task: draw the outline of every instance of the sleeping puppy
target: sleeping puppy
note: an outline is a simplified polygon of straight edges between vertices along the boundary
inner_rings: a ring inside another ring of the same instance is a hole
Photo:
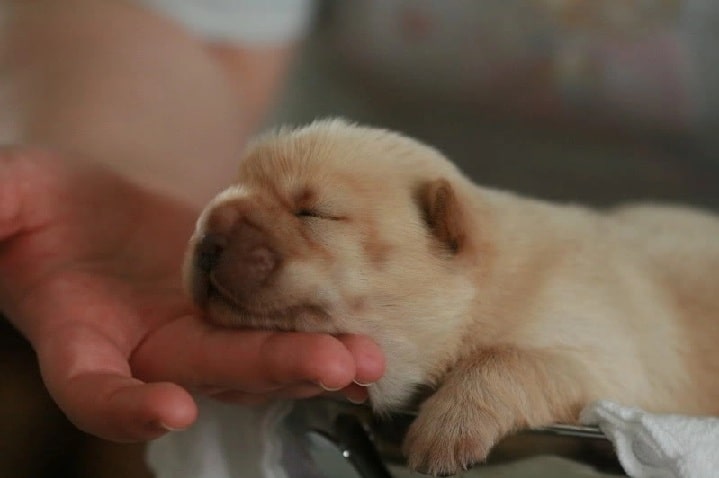
[[[200,215],[184,271],[194,299],[209,319],[221,325],[313,332],[366,334],[375,340],[387,356],[386,376],[370,387],[370,404],[380,413],[406,406],[419,385],[432,387],[434,393],[423,402],[403,444],[411,468],[434,474],[453,474],[484,458],[499,439],[515,430],[561,422],[575,422],[582,407],[597,399],[611,399],[658,412],[719,414],[719,218],[687,209],[639,206],[602,213],[578,207],[551,204],[476,186],[434,149],[392,132],[355,126],[336,120],[316,122],[304,128],[269,135],[254,142],[241,163],[235,183],[215,198]]]

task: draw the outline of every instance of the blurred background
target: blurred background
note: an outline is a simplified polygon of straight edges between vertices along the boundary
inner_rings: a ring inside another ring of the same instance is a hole
[[[628,200],[670,201],[715,209],[719,207],[719,2],[705,0],[376,0],[372,1],[326,1],[315,4],[310,31],[301,46],[279,100],[264,124],[265,128],[286,124],[300,125],[318,117],[341,116],[362,123],[398,130],[436,146],[481,184],[554,200],[578,202],[604,207]],[[84,477],[100,478],[150,476],[142,462],[142,445],[113,445],[77,432],[52,405],[37,374],[33,354],[24,341],[2,321],[0,333],[0,476],[5,478]]]

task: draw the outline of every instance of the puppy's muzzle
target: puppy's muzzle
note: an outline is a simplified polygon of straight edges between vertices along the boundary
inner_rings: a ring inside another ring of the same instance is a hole
[[[217,294],[225,300],[238,305],[242,305],[261,289],[269,285],[281,262],[281,256],[270,246],[268,235],[242,217],[223,230],[208,230],[196,245],[193,253],[192,288],[193,299],[199,306],[204,307],[212,294]]]

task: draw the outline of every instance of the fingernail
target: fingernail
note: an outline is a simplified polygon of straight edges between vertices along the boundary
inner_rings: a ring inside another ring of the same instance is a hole
[[[356,398],[350,397],[346,397],[348,401],[349,401],[354,404],[360,405],[365,403],[367,400],[367,398],[358,399]]]
[[[337,387],[335,388],[327,386],[320,381],[318,384],[321,388],[328,392],[336,392],[342,389],[344,387]]]
[[[161,428],[167,431],[174,432],[184,430],[184,428],[174,428],[162,422],[159,423],[160,428]]]
[[[353,384],[354,383],[359,386],[363,387],[367,387],[373,384],[371,383],[364,383],[357,380],[353,380]]]

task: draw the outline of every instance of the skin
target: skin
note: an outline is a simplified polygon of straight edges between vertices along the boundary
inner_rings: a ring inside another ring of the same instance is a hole
[[[179,274],[182,255],[200,209],[236,165],[237,154],[276,89],[289,49],[280,47],[263,59],[254,52],[205,45],[170,22],[128,4],[98,0],[70,0],[62,3],[40,0],[36,2],[3,2],[16,9],[0,39],[5,48],[0,54],[0,125],[7,125],[0,135],[17,144],[44,144],[43,148],[20,146],[0,149],[0,309],[31,343],[36,352],[46,386],[59,406],[79,428],[101,437],[118,441],[148,440],[192,424],[198,412],[191,393],[205,393],[227,402],[256,403],[275,398],[302,398],[337,389],[356,402],[366,399],[367,389],[354,383],[373,383],[383,374],[384,360],[378,347],[365,337],[232,330],[210,325],[201,319],[182,290]],[[275,81],[240,80],[251,71]],[[256,98],[251,105],[243,97]]]

